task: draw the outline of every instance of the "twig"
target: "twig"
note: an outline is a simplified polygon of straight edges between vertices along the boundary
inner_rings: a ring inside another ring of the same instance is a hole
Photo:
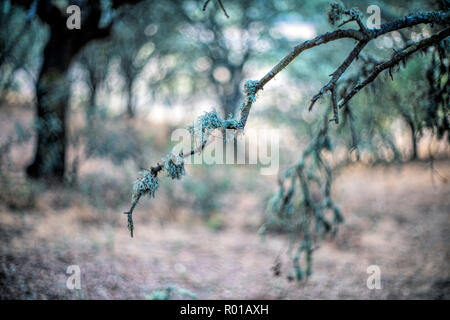
[[[217,0],[217,2],[218,2],[221,9],[226,17],[229,18],[229,16],[223,4],[222,0]],[[206,0],[203,6],[202,10],[205,11],[207,7],[210,2],[210,0]]]
[[[336,93],[336,89],[333,87],[331,90],[331,102],[333,114],[333,117],[329,119],[330,122],[333,121],[337,124],[339,124],[339,116],[337,102]]]
[[[311,103],[309,107],[309,111],[311,111],[315,103],[319,98],[323,96],[323,94],[330,90],[333,90],[338,80],[347,69],[350,65],[359,55],[363,48],[367,45],[368,41],[365,40],[358,42],[358,43],[339,67],[332,75],[332,77],[328,84],[323,87],[311,100]]]

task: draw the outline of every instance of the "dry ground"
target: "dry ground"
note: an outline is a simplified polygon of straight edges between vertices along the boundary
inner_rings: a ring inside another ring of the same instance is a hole
[[[369,168],[361,166],[355,166],[344,170],[334,185],[335,195],[343,209],[346,221],[335,240],[324,242],[315,253],[313,274],[309,280],[301,283],[288,282],[287,275],[286,239],[278,235],[268,235],[263,239],[256,234],[260,223],[261,203],[251,191],[234,196],[223,231],[212,231],[187,214],[182,218],[162,224],[152,216],[165,213],[162,201],[154,200],[150,208],[147,201],[137,209],[135,239],[129,237],[121,210],[98,210],[76,199],[68,206],[54,204],[62,190],[47,190],[39,198],[36,208],[28,211],[12,211],[0,206],[0,299],[146,299],[157,289],[174,286],[188,290],[201,299],[337,299],[409,299],[416,298],[437,299],[450,299],[450,185],[431,172],[425,162],[414,162],[399,168],[394,166]],[[69,265],[79,265],[82,273],[81,284],[83,289],[71,291],[66,288],[66,270]],[[367,275],[366,268],[370,265],[378,265],[381,270],[382,290],[369,290],[366,286]],[[450,176],[450,161],[440,161],[435,164],[441,175]],[[276,278],[270,270],[278,256],[283,263],[282,274]],[[178,293],[174,298],[183,298]]]

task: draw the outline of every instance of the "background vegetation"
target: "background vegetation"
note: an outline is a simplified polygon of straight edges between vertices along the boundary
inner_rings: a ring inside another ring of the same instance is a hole
[[[129,238],[124,210],[128,212],[137,173],[158,163],[171,148],[170,135],[174,129],[191,125],[198,116],[215,108],[221,118],[239,115],[245,81],[262,77],[298,44],[337,28],[333,14],[329,1],[262,0],[240,1],[205,1],[3,1],[0,5],[0,263],[0,299],[47,299],[136,298],[140,299],[207,298],[450,298],[449,203],[449,75],[448,38],[405,59],[380,75],[339,111],[339,124],[327,120],[333,116],[328,93],[323,95],[309,113],[310,102],[350,53],[356,41],[344,38],[304,52],[259,92],[243,132],[277,128],[280,133],[280,174],[263,177],[259,165],[185,165],[186,174],[180,181],[161,176],[155,199],[142,198],[134,213],[134,239]],[[391,59],[406,46],[429,38],[448,27],[449,1],[343,1],[344,8],[358,8],[366,22],[368,5],[379,5],[382,23],[431,10],[447,14],[447,20],[421,24],[385,34],[371,41],[338,82],[337,92],[341,98],[378,63]],[[67,30],[65,8],[72,3],[79,5],[83,14],[81,30]],[[82,289],[71,291],[65,287],[67,265],[82,267]],[[382,290],[367,290],[367,266],[376,264],[382,269]],[[342,27],[358,29],[355,20]]]

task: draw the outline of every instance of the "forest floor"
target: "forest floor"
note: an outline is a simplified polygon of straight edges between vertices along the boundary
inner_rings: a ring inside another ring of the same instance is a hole
[[[286,280],[289,267],[286,252],[287,241],[280,235],[267,235],[263,240],[257,233],[260,222],[255,211],[259,210],[258,200],[251,194],[242,194],[234,200],[234,209],[228,212],[225,227],[219,231],[213,231],[202,224],[188,219],[177,219],[162,224],[148,217],[145,206],[136,211],[136,235],[132,240],[125,226],[125,217],[119,212],[99,216],[99,211],[82,204],[54,210],[55,190],[48,190],[41,196],[35,209],[23,212],[0,209],[0,298],[5,299],[142,299],[151,298],[171,287],[176,289],[172,298],[184,298],[186,289],[200,299],[367,299],[403,298],[450,299],[450,185],[434,177],[425,162],[408,163],[400,169],[394,166],[369,168],[361,166],[350,167],[341,173],[335,188],[337,197],[343,208],[346,221],[334,240],[323,242],[314,255],[313,275],[307,280],[299,283]],[[81,270],[81,290],[69,290],[66,286],[68,265],[79,265]],[[369,265],[378,265],[381,272],[381,290],[369,290],[366,285]],[[281,275],[276,278],[271,269],[278,256],[284,264]],[[450,174],[450,161],[440,161],[435,164],[441,174]]]
[[[334,197],[342,209],[345,221],[335,238],[321,242],[313,257],[313,275],[304,282],[289,281],[291,261],[287,252],[288,240],[281,234],[268,234],[263,238],[258,234],[264,210],[264,194],[274,190],[276,183],[268,187],[263,177],[245,168],[230,168],[235,176],[246,182],[252,177],[259,190],[241,185],[226,193],[226,205],[222,208],[220,229],[208,227],[190,206],[173,206],[159,193],[154,200],[142,200],[135,212],[135,237],[131,239],[126,226],[126,217],[122,214],[127,208],[130,189],[128,182],[111,180],[107,186],[87,193],[94,199],[116,201],[117,195],[111,192],[119,185],[125,185],[125,202],[117,208],[95,206],[74,189],[52,187],[40,189],[34,203],[15,203],[23,196],[22,189],[14,184],[1,184],[0,197],[0,299],[149,299],[158,297],[215,299],[450,299],[450,160],[435,161],[435,169],[430,169],[430,163],[423,161],[411,162],[401,165],[375,166],[353,165],[341,171],[333,185]],[[32,155],[32,142],[12,151],[11,157],[18,170],[11,175],[19,177]],[[79,265],[81,273],[81,290],[69,290],[66,285],[69,276],[66,272],[69,265]],[[367,267],[377,265],[381,272],[381,289],[370,290],[367,286]],[[120,170],[110,168],[107,163],[95,160],[89,165],[110,175]],[[14,113],[0,117],[2,131],[13,123]],[[272,267],[281,262],[281,275],[275,276]],[[97,182],[102,176],[96,171],[93,181]],[[27,111],[27,120],[31,121],[32,113]]]

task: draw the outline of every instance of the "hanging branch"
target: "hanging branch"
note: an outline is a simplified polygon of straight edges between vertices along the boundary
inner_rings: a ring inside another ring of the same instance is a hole
[[[349,55],[333,74],[331,80],[311,100],[310,111],[314,104],[322,95],[328,91],[332,93],[331,98],[333,117],[329,120],[339,123],[338,107],[342,107],[361,89],[371,82],[384,70],[389,69],[398,64],[407,57],[421,49],[438,44],[449,35],[450,29],[448,28],[429,38],[413,44],[401,51],[395,53],[391,60],[377,65],[367,79],[354,87],[352,91],[342,100],[338,104],[336,86],[337,82],[369,42],[387,33],[425,23],[432,24],[450,25],[450,16],[449,12],[434,11],[410,15],[395,21],[381,25],[379,29],[367,29],[362,22],[360,13],[356,9],[346,10],[333,4],[330,13],[330,21],[337,22],[343,14],[351,17],[342,25],[355,20],[360,29],[340,29],[323,34],[298,45],[259,80],[250,80],[245,82],[244,89],[244,101],[241,105],[239,119],[221,119],[215,111],[207,113],[198,118],[196,122],[200,124],[201,136],[201,141],[200,145],[188,152],[177,155],[170,153],[160,163],[141,173],[141,178],[135,183],[132,204],[129,211],[125,212],[128,217],[128,227],[132,237],[134,229],[132,214],[142,195],[154,196],[155,192],[159,185],[158,180],[158,174],[163,170],[173,179],[179,179],[185,174],[183,158],[197,153],[201,153],[208,142],[211,132],[217,129],[223,129],[244,130],[249,115],[257,94],[271,80],[294,60],[304,51],[335,40],[344,39],[352,39],[359,41]],[[325,208],[332,209],[335,213],[335,221],[341,221],[339,210],[331,200],[329,190],[325,193],[326,201],[318,207],[308,196],[307,180],[315,180],[303,174],[303,167],[305,158],[313,154],[317,166],[327,172],[327,184],[331,182],[331,173],[320,155],[320,149],[329,148],[330,143],[326,129],[328,121],[326,121],[324,127],[303,155],[301,161],[295,167],[303,192],[306,206],[312,210],[323,228],[329,231],[330,225],[320,212]],[[204,10],[210,1],[207,0],[204,5]],[[223,4],[218,0],[223,10]]]

